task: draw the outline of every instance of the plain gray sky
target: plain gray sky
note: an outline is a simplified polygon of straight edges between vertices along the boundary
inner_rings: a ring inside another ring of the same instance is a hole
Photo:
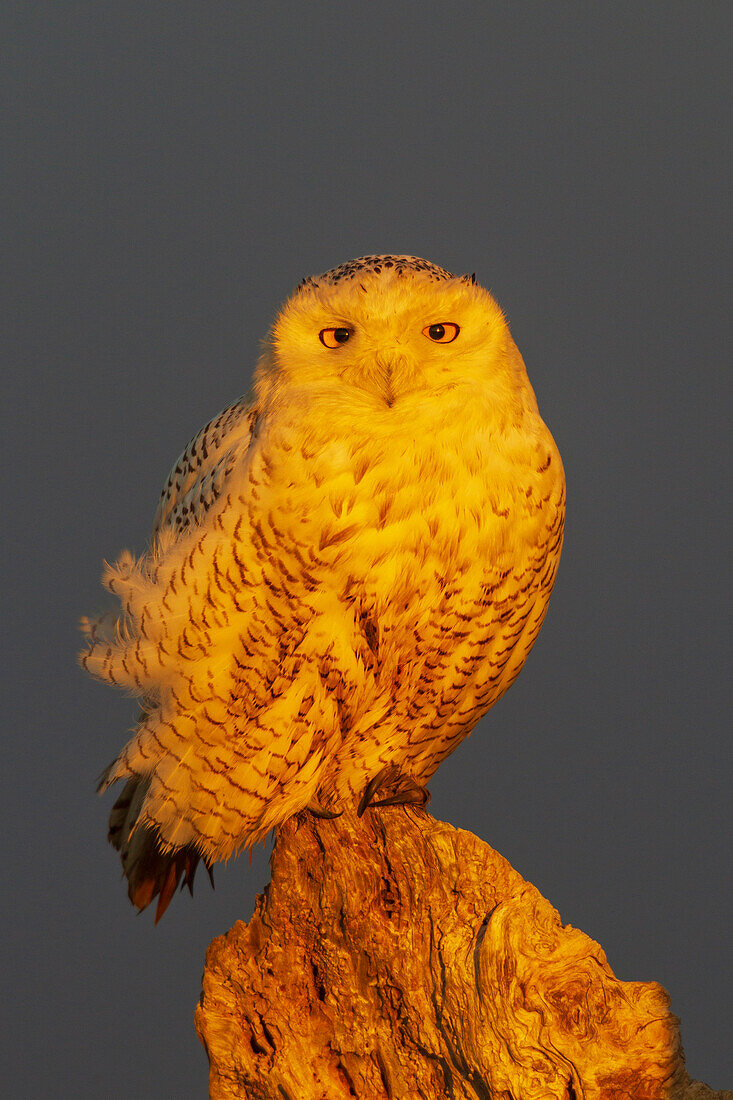
[[[120,748],[135,717],[135,703],[84,677],[75,665],[78,616],[100,605],[102,560],[144,547],[158,494],[171,463],[199,426],[248,387],[260,340],[280,302],[303,276],[371,251],[409,252],[476,275],[502,303],[566,465],[569,521],[559,579],[538,645],[512,690],[431,781],[433,814],[488,840],[556,905],[564,919],[599,940],[621,979],[657,979],[671,992],[692,1074],[719,1088],[733,1086],[731,1003],[730,507],[731,503],[729,218],[723,170],[731,155],[726,67],[733,20],[729,3],[309,3],[66,3],[4,4],[0,65],[5,99],[4,231],[10,337],[4,348],[4,645],[3,837],[4,1083],[13,1096],[198,1097],[206,1094],[207,1064],[192,1027],[206,947],[238,919],[247,920],[267,877],[267,851],[217,869],[217,891],[177,898],[160,925],[133,914],[105,835],[109,803],[94,797],[95,777]]]

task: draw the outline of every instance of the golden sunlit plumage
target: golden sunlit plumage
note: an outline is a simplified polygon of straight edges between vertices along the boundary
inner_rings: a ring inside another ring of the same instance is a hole
[[[128,780],[110,821],[110,839],[120,848],[133,901],[141,907],[159,892],[163,909],[182,873],[189,880],[200,855],[210,865],[255,842],[297,811],[337,812],[342,805],[416,800],[438,766],[514,681],[541,627],[559,559],[564,515],[564,478],[559,454],[541,418],[522,362],[498,305],[471,277],[457,278],[422,259],[365,256],[301,284],[278,316],[259,362],[252,401],[238,402],[201,431],[175,466],[161,499],[149,552],[138,561],[126,554],[105,574],[104,583],[120,600],[121,612],[85,624],[89,643],[81,661],[91,673],[138,693],[144,706],[135,735],[105,774],[103,785]]]

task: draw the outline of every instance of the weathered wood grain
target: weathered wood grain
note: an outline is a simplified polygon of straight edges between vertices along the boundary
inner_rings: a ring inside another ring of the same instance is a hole
[[[437,821],[424,811],[399,807],[323,821],[306,812],[281,827],[272,858],[272,877],[248,925],[240,922],[210,946],[195,1026],[211,1060],[210,1093],[214,1100],[345,1100],[352,1096],[368,1100],[555,1100],[733,1100],[733,1092],[714,1092],[686,1076],[677,1018],[669,1012],[669,996],[659,984],[616,979],[601,947],[581,931],[563,923],[557,911],[497,853],[473,835]]]

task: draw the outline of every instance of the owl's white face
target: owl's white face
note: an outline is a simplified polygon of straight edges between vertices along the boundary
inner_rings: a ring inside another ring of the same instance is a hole
[[[349,392],[349,397],[372,403],[376,412],[405,410],[405,397],[423,392],[433,397],[456,387],[490,389],[497,404],[515,403],[525,389],[531,394],[521,362],[500,309],[490,294],[468,277],[454,277],[428,263],[403,257],[370,257],[304,282],[285,304],[276,321],[258,372],[260,391],[311,388],[330,395]],[[397,265],[400,260],[426,265],[422,268]]]

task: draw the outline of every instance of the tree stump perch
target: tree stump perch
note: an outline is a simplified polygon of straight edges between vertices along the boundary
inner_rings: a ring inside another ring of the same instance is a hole
[[[669,1012],[669,996],[657,982],[623,982],[615,977],[600,946],[579,930],[562,923],[557,911],[494,850],[470,833],[450,827],[418,809],[390,808],[325,820],[304,812],[281,826],[272,855],[272,877],[248,925],[240,922],[210,945],[195,1024],[210,1061],[210,1096],[215,1100],[443,1100],[733,1100],[733,1092],[715,1092],[687,1077],[676,1017]]]

